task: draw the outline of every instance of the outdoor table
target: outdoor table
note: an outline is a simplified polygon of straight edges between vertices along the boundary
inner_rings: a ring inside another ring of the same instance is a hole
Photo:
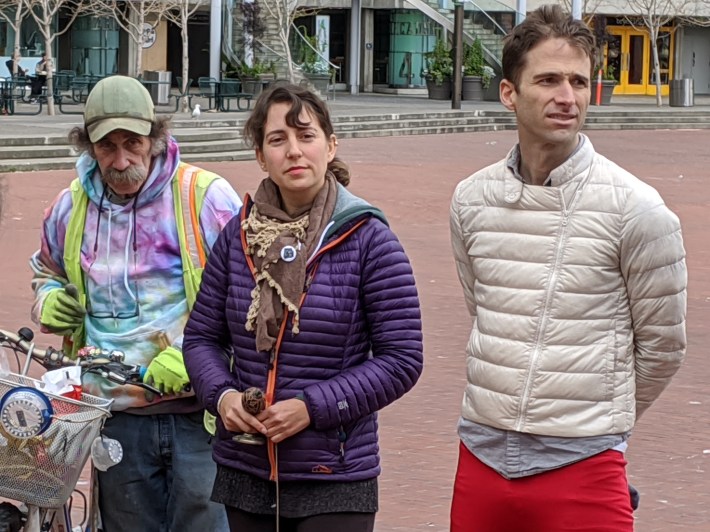
[[[1,96],[1,102],[0,106],[2,110],[3,114],[11,114],[34,115],[39,114],[42,109],[42,104],[41,99],[33,103],[37,103],[37,109],[30,112],[26,111],[19,111],[15,108],[17,103],[23,103],[27,104],[31,103],[27,98],[27,78],[7,78],[2,81],[2,88],[0,92]]]
[[[238,111],[245,111],[249,109],[254,94],[241,92],[241,84],[239,80],[233,79],[225,79],[216,83],[217,95],[217,108],[223,112]],[[236,99],[237,109],[231,109],[231,102]],[[246,108],[242,107],[242,100],[246,101]]]

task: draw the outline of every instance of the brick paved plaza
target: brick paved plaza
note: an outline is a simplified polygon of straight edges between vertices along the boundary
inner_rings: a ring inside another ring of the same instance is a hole
[[[381,449],[384,469],[380,485],[381,505],[376,532],[446,532],[457,448],[456,425],[464,382],[464,347],[470,326],[451,258],[448,231],[448,204],[455,184],[471,172],[503,157],[515,139],[515,132],[445,135],[343,140],[340,144],[340,155],[351,164],[354,175],[350,189],[384,210],[412,260],[422,303],[425,333],[425,373],[413,392],[381,413]],[[642,494],[636,529],[641,532],[710,531],[710,300],[710,177],[707,172],[710,131],[594,131],[589,134],[597,150],[655,186],[682,220],[690,273],[688,325],[689,347],[685,365],[661,399],[640,421],[632,438],[628,455],[630,479]],[[0,328],[15,329],[28,324],[31,295],[27,259],[37,245],[42,212],[60,188],[70,183],[72,171],[7,174],[0,181],[6,200],[0,228],[0,253],[3,275],[0,279]],[[203,165],[227,177],[240,193],[253,192],[262,175],[254,161],[239,163],[212,163]],[[40,344],[52,340],[56,346],[58,340],[40,336]]]

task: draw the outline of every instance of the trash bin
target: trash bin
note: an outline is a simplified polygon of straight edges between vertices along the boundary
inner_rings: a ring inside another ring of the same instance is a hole
[[[684,78],[680,79],[674,79],[670,80],[670,84],[669,105],[675,107],[692,107],[694,104],[694,86],[692,78]]]
[[[146,84],[154,104],[168,104],[169,100],[171,84],[171,72],[167,71],[154,71],[146,70],[143,74],[143,79],[148,82],[154,82]]]

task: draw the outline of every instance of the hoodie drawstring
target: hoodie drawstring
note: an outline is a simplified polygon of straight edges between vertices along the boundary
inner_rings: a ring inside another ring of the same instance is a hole
[[[130,268],[129,264],[131,248],[133,251],[133,256],[134,276],[137,272],[137,199],[137,195],[133,200],[124,250],[124,268],[122,278],[123,285],[136,306],[138,305],[137,286],[136,284],[135,291],[131,289],[129,281]],[[113,291],[113,277],[110,259],[111,255],[111,247],[112,221],[113,214],[112,203],[108,202],[106,243],[105,256],[108,279],[107,286],[112,315],[117,319],[116,306]],[[89,272],[98,255],[99,235],[103,209],[104,200],[106,196],[106,189],[104,188],[98,207],[98,216],[93,251],[93,257]]]

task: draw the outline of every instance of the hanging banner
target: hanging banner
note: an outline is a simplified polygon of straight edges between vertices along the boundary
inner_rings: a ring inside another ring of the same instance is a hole
[[[330,15],[316,15],[316,34],[318,45],[318,49],[321,55],[328,61],[330,57],[329,50],[330,26]]]

